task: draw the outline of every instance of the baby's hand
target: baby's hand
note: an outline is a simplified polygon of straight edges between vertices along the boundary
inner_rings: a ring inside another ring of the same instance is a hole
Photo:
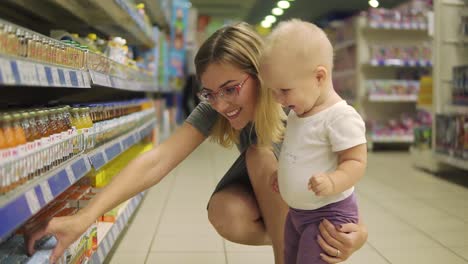
[[[276,174],[272,176],[272,187],[273,191],[279,193],[278,177],[277,174]]]
[[[308,189],[313,191],[317,196],[325,196],[330,195],[333,193],[334,189],[334,184],[330,176],[325,173],[320,173],[311,177],[308,184]]]

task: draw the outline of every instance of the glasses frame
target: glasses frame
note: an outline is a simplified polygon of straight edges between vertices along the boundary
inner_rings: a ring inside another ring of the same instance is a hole
[[[223,87],[218,89],[218,91],[214,92],[209,92],[213,97],[214,98],[212,101],[208,100],[203,97],[202,96],[202,92],[198,92],[197,95],[198,98],[203,102],[205,102],[211,104],[216,103],[218,100],[218,98],[225,100],[224,97],[225,94],[224,93],[226,89],[231,88],[235,88],[238,96],[240,90],[244,85],[250,77],[250,75],[247,75],[247,76],[243,81],[238,84],[231,86]]]

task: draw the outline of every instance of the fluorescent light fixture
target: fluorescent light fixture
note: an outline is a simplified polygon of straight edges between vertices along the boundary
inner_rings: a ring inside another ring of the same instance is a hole
[[[269,15],[265,17],[264,21],[266,21],[270,23],[270,24],[275,23],[277,19],[276,18],[276,17],[272,15]]]
[[[270,23],[267,21],[263,20],[261,23],[261,26],[265,28],[270,28],[271,27],[271,23]]]
[[[369,0],[369,2],[368,2],[371,7],[376,8],[380,5],[379,4],[378,0]]]
[[[272,14],[276,16],[280,16],[284,13],[283,9],[277,7],[272,9]]]
[[[288,1],[282,0],[283,1],[279,1],[277,4],[278,7],[282,9],[286,9],[290,7],[290,3]]]

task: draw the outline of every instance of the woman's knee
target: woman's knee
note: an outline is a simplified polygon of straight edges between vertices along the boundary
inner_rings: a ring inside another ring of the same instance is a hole
[[[208,219],[218,233],[224,237],[229,236],[230,233],[234,231],[243,229],[244,225],[250,224],[260,218],[260,213],[253,195],[241,187],[233,187],[218,192],[211,197],[208,207]]]

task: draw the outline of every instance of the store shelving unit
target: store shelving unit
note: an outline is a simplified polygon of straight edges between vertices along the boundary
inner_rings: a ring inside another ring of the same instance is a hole
[[[395,79],[397,71],[404,69],[414,70],[423,69],[430,71],[432,66],[432,61],[414,60],[388,59],[377,60],[372,58],[370,49],[371,45],[380,44],[400,46],[411,45],[419,45],[430,40],[427,30],[427,24],[410,24],[406,26],[391,23],[385,24],[373,24],[364,16],[357,16],[354,21],[356,36],[356,56],[357,60],[356,73],[357,98],[356,103],[356,107],[366,120],[381,121],[386,121],[390,119],[398,119],[402,113],[416,113],[417,94],[399,95],[388,94],[390,95],[372,94],[367,90],[366,81],[371,80],[390,80]],[[375,143],[390,144],[395,143],[400,144],[402,143],[409,144],[413,142],[413,136],[409,135],[397,136],[379,136],[372,134],[368,137],[370,149]]]
[[[453,87],[452,76],[452,70],[454,66],[463,65],[468,64],[468,46],[466,40],[466,36],[464,37],[460,31],[461,16],[468,16],[468,8],[466,1],[456,0],[436,0],[434,3],[434,20],[435,32],[433,44],[434,63],[434,83],[435,103],[434,110],[436,114],[457,114],[468,115],[468,106],[455,105],[452,100],[452,91]],[[461,169],[468,170],[468,160],[464,160],[453,156],[449,154],[438,153],[434,151],[434,157],[440,162]],[[437,124],[434,121],[433,130],[433,147],[436,143]]]
[[[110,60],[104,60],[103,67],[93,68],[93,64],[74,68],[57,64],[52,64],[28,58],[0,54],[0,86],[4,103],[26,110],[30,106],[41,106],[45,105],[102,103],[139,98],[146,96],[150,97],[161,90],[157,85],[157,80],[147,73]],[[110,140],[105,142],[91,140],[92,144],[75,153],[48,171],[0,196],[0,243],[11,238],[17,239],[16,230],[24,230],[21,226],[40,213],[46,211],[57,202],[57,198],[82,179],[90,172],[97,173],[106,165],[153,133],[158,125],[155,110],[147,109],[131,121],[132,127],[120,127],[111,133],[104,134],[104,131],[96,130],[90,134],[86,133],[76,135],[77,141],[84,142],[96,134],[102,133],[99,140]],[[45,39],[53,40],[47,37],[50,33],[50,29],[62,29],[67,32],[83,35],[94,32],[103,37],[120,36],[126,39],[128,44],[136,46],[141,50],[146,50],[155,46],[156,42],[153,38],[153,25],[158,25],[161,30],[169,31],[168,11],[160,7],[162,0],[152,1],[142,1],[151,21],[151,25],[145,23],[133,7],[133,2],[124,0],[89,0],[85,1],[51,0],[38,1],[32,0],[5,0],[0,7],[1,18],[19,25],[26,32],[33,32]],[[89,263],[103,263],[116,240],[143,198],[145,193],[140,193],[128,201],[120,210],[119,216],[114,224],[100,223],[108,233],[99,235],[102,239],[98,245],[98,249],[92,256]],[[26,263],[47,263],[56,241],[52,236]],[[36,94],[41,93],[45,94],[32,98],[25,98],[26,93]],[[15,160],[15,164],[24,162]]]

